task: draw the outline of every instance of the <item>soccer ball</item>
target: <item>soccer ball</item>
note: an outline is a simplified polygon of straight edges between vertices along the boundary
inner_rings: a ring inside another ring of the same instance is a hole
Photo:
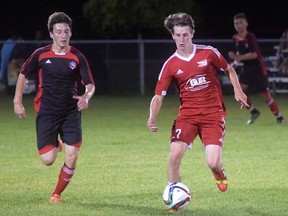
[[[190,199],[191,197],[189,189],[186,185],[181,182],[177,182],[167,185],[163,193],[163,200],[166,205],[168,208],[169,209],[177,210],[182,209],[190,203]]]

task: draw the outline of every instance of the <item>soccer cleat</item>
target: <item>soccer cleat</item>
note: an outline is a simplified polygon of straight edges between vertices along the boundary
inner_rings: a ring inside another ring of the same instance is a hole
[[[166,212],[169,212],[174,213],[178,211],[177,209],[170,208],[166,210],[168,211]]]
[[[50,203],[57,204],[61,204],[62,202],[61,197],[57,194],[53,194],[50,199]]]
[[[221,192],[225,192],[227,190],[228,186],[228,182],[227,177],[225,173],[223,167],[220,171],[216,172],[217,171],[212,171],[213,174],[216,180],[216,184],[218,188]]]
[[[284,124],[284,119],[282,116],[277,118],[276,119],[277,124]]]
[[[260,112],[259,111],[255,109],[255,110],[251,112],[251,116],[249,120],[247,121],[247,125],[253,124],[258,117],[260,116]]]
[[[227,179],[223,180],[216,180],[216,184],[218,188],[221,192],[225,192],[227,190],[228,186],[228,184]]]

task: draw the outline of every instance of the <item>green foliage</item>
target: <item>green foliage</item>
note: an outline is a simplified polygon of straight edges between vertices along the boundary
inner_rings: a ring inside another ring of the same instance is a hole
[[[165,207],[161,197],[167,181],[167,160],[169,152],[169,138],[171,124],[177,114],[179,102],[178,98],[173,96],[166,96],[158,120],[159,131],[155,133],[149,132],[146,126],[149,110],[150,97],[120,97],[98,96],[92,99],[89,109],[83,112],[83,142],[75,175],[72,181],[62,195],[64,203],[56,206],[49,203],[50,194],[55,186],[64,158],[63,152],[59,154],[55,164],[50,167],[45,167],[40,160],[36,150],[35,137],[35,114],[32,107],[33,96],[24,96],[24,102],[27,112],[27,118],[23,120],[17,119],[13,112],[13,98],[0,95],[1,127],[0,140],[0,215],[16,215],[21,216],[34,215],[85,216],[89,215],[104,216],[143,216],[172,215],[165,212]],[[273,116],[260,98],[255,97],[251,98],[262,114],[253,125],[245,125],[250,114],[245,110],[240,110],[239,105],[232,96],[225,96],[225,101],[228,113],[227,118],[227,129],[224,141],[223,159],[224,165],[229,177],[229,189],[224,193],[219,192],[212,175],[206,165],[204,153],[199,138],[195,140],[192,150],[186,152],[182,162],[181,173],[183,182],[189,187],[192,194],[191,204],[175,215],[214,216],[224,216],[287,215],[288,207],[287,195],[288,191],[287,178],[288,151],[287,138],[287,125],[277,125]],[[288,118],[287,108],[288,104],[287,96],[279,96],[275,98],[280,106],[284,116]]]
[[[83,7],[85,17],[91,20],[92,29],[97,33],[104,35],[108,37],[114,34],[119,34],[120,32],[131,31],[137,34],[141,34],[144,29],[156,29],[162,28],[164,19],[171,13],[182,12],[192,13],[195,15],[199,15],[199,10],[197,5],[194,1],[178,0],[172,0],[167,2],[166,0],[145,0],[147,1],[139,0],[88,0]]]

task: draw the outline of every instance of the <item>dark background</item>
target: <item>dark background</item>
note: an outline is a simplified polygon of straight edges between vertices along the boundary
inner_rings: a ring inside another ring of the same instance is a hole
[[[248,15],[249,25],[249,29],[255,33],[258,38],[280,38],[282,32],[288,28],[288,0],[267,0],[244,0],[240,1],[226,0],[194,0],[199,5],[202,15],[200,24],[197,20],[197,17],[193,17],[196,24],[196,33],[195,38],[201,39],[210,38],[230,38],[235,33],[233,25],[233,14],[240,12],[244,12]],[[84,19],[82,10],[85,0],[25,0],[12,0],[1,2],[0,13],[0,40],[6,40],[12,30],[24,39],[34,39],[34,34],[37,29],[45,32],[45,36],[48,38],[47,28],[46,27],[48,16],[55,11],[62,11],[68,14],[73,20],[73,39],[102,39],[94,33],[90,27],[88,20]],[[170,38],[163,26],[163,32],[162,30],[156,35],[151,31],[148,30],[144,35],[144,39],[152,39]],[[119,35],[118,38],[123,40],[123,36]],[[134,38],[124,38],[127,39],[136,39]]]

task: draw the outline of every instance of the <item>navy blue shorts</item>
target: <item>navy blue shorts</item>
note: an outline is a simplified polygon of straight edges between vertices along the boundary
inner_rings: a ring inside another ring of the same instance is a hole
[[[268,77],[264,75],[260,67],[255,65],[251,65],[247,66],[244,66],[239,75],[239,81],[240,83],[248,85],[250,90],[251,90],[254,92],[265,92],[269,88],[268,81]]]
[[[58,147],[58,134],[62,140],[62,142],[68,145],[75,145],[80,147],[82,140],[81,114],[81,112],[75,112],[62,115],[40,114],[38,114],[36,120],[37,145],[39,151],[44,148],[49,146],[53,146]]]

